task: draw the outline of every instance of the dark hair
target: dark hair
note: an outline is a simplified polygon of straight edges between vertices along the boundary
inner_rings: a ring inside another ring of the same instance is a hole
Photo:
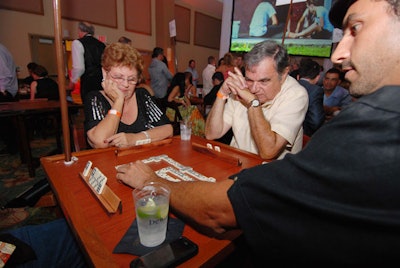
[[[27,69],[31,71],[35,68],[38,64],[34,62],[31,62],[27,64]]]
[[[34,74],[40,77],[44,77],[48,75],[48,71],[47,70],[44,66],[39,65],[35,65],[37,66],[32,70],[33,74]]]
[[[190,84],[194,83],[193,82],[193,76],[191,72],[185,72],[185,79],[189,79]]]
[[[246,68],[250,68],[259,64],[263,60],[268,57],[274,59],[275,63],[275,67],[279,75],[281,75],[289,65],[289,57],[285,48],[274,41],[270,40],[267,40],[256,44],[245,56],[245,62]]]
[[[341,77],[341,71],[338,69],[334,67],[335,68],[329,68],[331,69],[327,70],[325,74],[330,73],[334,73],[338,74],[339,80]]]
[[[196,62],[194,61],[196,60],[192,59],[190,60],[189,61],[189,66],[192,62]]]
[[[298,72],[300,78],[306,78],[313,79],[318,76],[321,70],[321,68],[319,64],[315,61],[311,59],[307,58],[305,58],[300,61],[300,66]]]
[[[217,79],[221,81],[224,81],[224,77],[222,72],[215,72],[212,76],[212,80]]]
[[[180,93],[179,97],[183,97],[185,92],[185,73],[181,72],[177,72],[173,77],[171,81],[170,85],[167,91],[167,99],[168,97],[168,96],[172,91],[175,86],[179,86],[180,92]]]
[[[158,57],[156,56],[161,55],[162,55],[164,51],[161,47],[156,47],[153,49],[152,58]]]
[[[118,41],[118,42],[127,44],[131,44],[132,41],[130,41],[132,40],[124,36],[123,36],[119,38]]]
[[[215,63],[215,57],[213,56],[209,56],[208,59],[208,64],[210,64],[214,61]]]

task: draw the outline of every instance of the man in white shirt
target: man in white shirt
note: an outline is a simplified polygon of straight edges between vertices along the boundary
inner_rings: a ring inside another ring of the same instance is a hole
[[[106,45],[94,37],[94,26],[86,22],[79,22],[78,27],[78,33],[79,39],[74,40],[71,47],[72,53],[72,64],[71,79],[69,88],[73,88],[80,78],[80,92],[82,101],[85,102],[85,96],[87,92],[94,90],[102,90],[101,82],[102,80],[101,61],[101,57]]]
[[[203,96],[207,95],[211,90],[213,88],[213,84],[212,77],[215,72],[216,66],[216,60],[214,56],[209,56],[208,58],[208,62],[207,66],[203,69],[202,73],[203,85]]]
[[[213,106],[207,117],[205,133],[207,139],[217,139],[221,137],[232,127],[233,135],[231,146],[254,153],[258,154],[264,159],[281,159],[287,152],[296,153],[302,149],[303,130],[302,126],[308,106],[308,93],[293,77],[289,76],[289,59],[286,49],[273,41],[269,40],[256,44],[253,48],[245,57],[246,68],[245,77],[236,66],[235,73],[229,72],[229,76],[224,82],[218,93]]]

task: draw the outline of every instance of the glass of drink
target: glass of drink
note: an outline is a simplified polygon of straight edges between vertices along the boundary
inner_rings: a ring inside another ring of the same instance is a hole
[[[164,184],[156,182],[150,182],[141,189],[133,189],[133,196],[135,204],[136,214],[140,243],[147,247],[152,247],[157,246],[164,242],[166,235],[168,218],[170,189]]]
[[[181,140],[190,140],[191,136],[192,126],[191,122],[185,121],[181,121],[180,124],[180,130]]]

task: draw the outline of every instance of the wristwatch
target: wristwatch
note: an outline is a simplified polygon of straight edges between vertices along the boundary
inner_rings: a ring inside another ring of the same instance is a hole
[[[253,107],[259,107],[260,105],[260,101],[258,99],[254,99],[251,101],[250,102],[248,106],[248,108]]]

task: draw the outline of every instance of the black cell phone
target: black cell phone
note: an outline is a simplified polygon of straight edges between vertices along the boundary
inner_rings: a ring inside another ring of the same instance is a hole
[[[196,244],[185,237],[180,237],[180,238],[153,251],[133,260],[130,264],[130,268],[146,267],[151,268],[155,268],[174,267],[180,264],[194,256],[198,253],[198,247]]]

